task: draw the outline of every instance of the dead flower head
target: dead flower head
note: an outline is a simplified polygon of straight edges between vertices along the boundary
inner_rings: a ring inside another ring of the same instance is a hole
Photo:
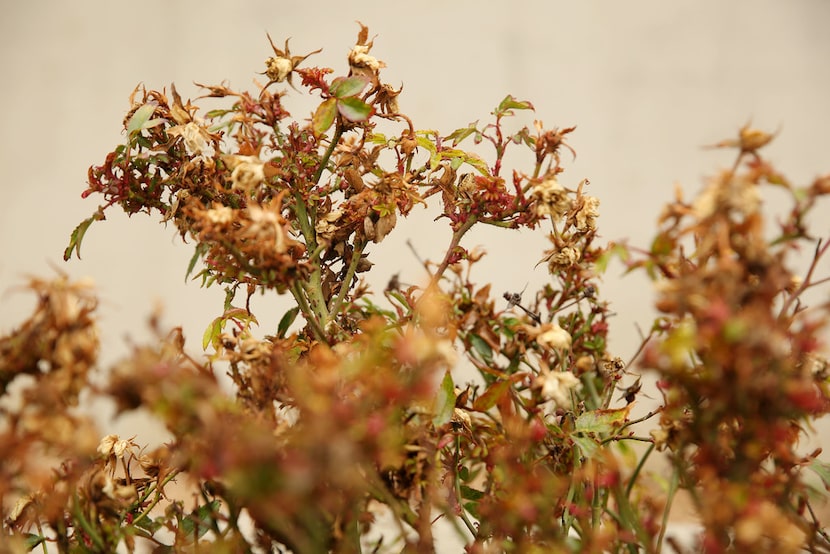
[[[269,34],[267,34],[269,42],[276,56],[266,59],[266,71],[263,73],[269,78],[269,82],[266,87],[273,83],[280,83],[287,80],[293,86],[291,82],[291,75],[298,65],[311,55],[321,52],[323,49],[319,49],[302,56],[292,56],[288,44],[289,39],[285,40],[284,50],[278,49],[274,44]]]
[[[571,208],[572,202],[565,188],[557,181],[555,177],[550,177],[534,185],[532,191],[533,196],[536,201],[536,213],[540,216],[545,216],[549,215],[554,219],[561,219]]]
[[[540,394],[545,400],[550,401],[554,404],[556,408],[564,408],[570,405],[572,392],[577,393],[581,388],[581,382],[577,376],[570,372],[564,371],[555,371],[545,370],[534,380],[533,387],[540,389]]]

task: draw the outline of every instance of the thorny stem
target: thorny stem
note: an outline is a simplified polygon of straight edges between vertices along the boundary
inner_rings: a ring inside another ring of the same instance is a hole
[[[456,247],[458,247],[463,236],[477,221],[476,216],[471,215],[453,234],[451,241],[448,247],[444,258],[436,271],[433,275],[427,289],[428,291],[437,285],[449,265],[451,257],[454,255]]]
[[[325,340],[325,332],[316,315],[311,309],[306,299],[306,293],[302,286],[296,281],[290,285],[289,290],[297,303],[299,308],[306,318],[317,340],[324,342]]]
[[[329,313],[335,315],[338,313],[350,287],[350,284],[354,276],[366,245],[365,240],[355,244],[353,250],[349,265],[337,296],[329,307]]]
[[[311,314],[319,321],[326,321],[328,317],[325,301],[322,295],[321,271],[318,257],[311,260],[314,268],[309,277],[308,283],[304,285],[301,294],[306,295],[310,304],[306,303],[308,310],[303,309],[304,313]],[[305,241],[308,253],[314,253],[317,249],[316,234],[308,213],[306,203],[298,191],[293,194],[295,202],[295,214]]]

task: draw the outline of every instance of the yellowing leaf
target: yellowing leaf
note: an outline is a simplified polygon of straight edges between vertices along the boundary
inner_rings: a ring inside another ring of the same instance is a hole
[[[456,401],[454,382],[449,371],[447,371],[443,379],[436,398],[433,419],[433,423],[437,428],[447,423],[451,420],[455,407],[455,399]]]
[[[329,98],[320,104],[312,117],[312,128],[315,135],[321,135],[329,129],[333,123],[337,112],[337,100],[334,98]]]
[[[575,432],[593,434],[603,435],[611,433],[615,429],[621,427],[627,420],[631,405],[631,404],[623,408],[615,409],[587,411],[582,414],[576,419],[575,426]]]

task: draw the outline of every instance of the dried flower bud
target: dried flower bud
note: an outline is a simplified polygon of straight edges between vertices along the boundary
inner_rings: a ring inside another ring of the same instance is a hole
[[[233,209],[226,206],[221,206],[207,210],[206,215],[207,219],[212,223],[219,225],[229,224],[233,219]]]
[[[719,211],[727,212],[734,211],[746,217],[757,212],[761,203],[760,195],[757,186],[748,179],[734,176],[731,172],[725,171],[720,174],[718,178],[711,180],[695,201],[693,207],[695,216],[701,219],[707,218]]]
[[[541,330],[536,337],[536,342],[541,346],[545,348],[562,350],[570,348],[572,339],[570,334],[559,326],[557,323],[546,323],[541,328]]]
[[[389,114],[399,113],[398,97],[402,91],[403,86],[400,89],[396,90],[391,86],[387,84],[382,84],[377,94],[376,100],[381,112]]]
[[[580,231],[592,231],[596,230],[596,219],[599,215],[598,208],[600,202],[598,198],[591,196],[583,196],[580,205],[575,215],[575,226]]]
[[[573,373],[553,371],[546,370],[534,380],[534,387],[539,388],[541,396],[545,399],[553,402],[554,405],[559,408],[564,408],[570,405],[571,401],[571,392],[578,392],[581,388],[581,381]]]
[[[349,54],[348,59],[350,66],[354,69],[368,69],[377,74],[380,68],[384,67],[385,65],[374,57],[368,54],[371,48],[371,44],[366,45],[360,44],[356,44]]]
[[[472,426],[472,420],[469,414],[466,410],[455,407],[453,411],[451,418],[451,422],[461,426],[465,429],[469,430]]]
[[[181,137],[184,143],[186,152],[191,158],[205,161],[213,158],[215,151],[213,143],[213,138],[209,132],[196,122],[191,121],[182,125],[178,125],[167,130],[168,135]]]
[[[769,143],[773,139],[775,135],[748,126],[744,126],[740,131],[740,146],[743,151],[752,152],[759,149]]]
[[[340,230],[340,226],[336,223],[343,217],[343,210],[339,209],[334,209],[318,219],[315,225],[315,230],[319,239],[330,241],[336,233]]]
[[[255,237],[259,240],[265,242],[273,235],[274,245],[275,252],[279,254],[286,252],[288,247],[286,237],[286,233],[282,224],[282,219],[278,211],[271,209],[266,209],[271,206],[249,205],[247,210],[250,220],[250,224],[246,232],[247,235]]]
[[[284,82],[294,68],[291,58],[277,56],[266,59],[266,71],[265,73],[271,81],[278,82]]]
[[[534,185],[532,190],[533,196],[536,201],[536,211],[537,215],[542,216],[550,215],[554,219],[562,218],[570,209],[572,203],[567,192],[555,178],[551,177]]]
[[[112,454],[113,450],[115,444],[119,439],[118,435],[114,434],[110,434],[102,438],[97,448],[97,450],[102,456],[107,457]]]
[[[226,166],[232,170],[231,176],[232,188],[248,191],[265,181],[265,173],[264,162],[255,156],[226,155],[221,158]]]
[[[283,51],[276,47],[269,34],[267,36],[275,56],[266,59],[266,70],[264,74],[269,78],[269,84],[275,82],[279,83],[285,81],[291,82],[291,74],[298,66],[303,61],[308,57],[321,51],[319,49],[303,56],[292,56],[288,44],[288,39],[286,39]]]
[[[579,261],[581,254],[577,248],[570,246],[565,246],[552,254],[549,258],[548,265],[550,273],[555,274],[574,265]]]

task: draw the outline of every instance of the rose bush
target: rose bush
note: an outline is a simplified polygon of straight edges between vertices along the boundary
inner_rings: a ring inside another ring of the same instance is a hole
[[[698,546],[704,552],[830,550],[830,542],[813,506],[822,494],[805,469],[828,481],[828,466],[796,447],[810,423],[828,411],[828,369],[820,350],[828,306],[806,309],[801,293],[827,282],[814,271],[828,244],[810,234],[807,216],[830,189],[830,175],[802,187],[791,183],[758,153],[772,136],[748,127],[718,146],[737,150],[735,166],[715,176],[694,202],[678,196],[659,218],[656,238],[646,249],[597,242],[598,199],[588,193],[588,181],[563,176],[573,127],[547,129],[541,122],[509,132],[506,123],[517,111],[533,111],[532,103],[506,96],[484,126],[477,122],[447,134],[420,130],[398,107],[399,90],[383,82],[368,31],[362,24],[345,72],[310,66],[310,58],[273,45],[258,92],[237,92],[224,85],[202,87],[223,106],[204,112],[175,91],[134,90],[124,122],[125,142],[89,170],[86,196],[102,197],[103,204],[73,232],[64,258],[79,255],[84,234],[115,205],[130,214],[157,213],[196,249],[186,270],[204,285],[225,287],[225,306],[204,332],[205,355],[188,355],[180,329],[165,330],[152,318],[157,343],[141,346],[107,372],[104,385],[92,385],[98,351],[94,293],[85,282],[30,280],[39,301],[32,317],[0,341],[0,382],[4,399],[0,446],[4,549],[70,552],[140,551],[285,552],[435,551],[433,524],[442,517],[456,527],[469,552],[656,552],[665,547],[669,512],[677,490],[686,490],[703,527]],[[483,252],[463,246],[466,233],[478,225],[544,231],[551,244],[541,257],[551,280],[533,294],[498,293],[472,280]],[[384,240],[419,204],[436,204],[452,235],[439,262],[423,262],[431,278],[423,286],[403,284],[397,275],[377,293],[360,276],[373,268],[370,246]],[[600,295],[600,276],[614,257],[656,280],[660,315],[628,364],[606,350],[610,308]],[[174,440],[158,446],[102,433],[78,408],[93,395],[112,399],[121,413],[145,409],[164,422]],[[293,302],[271,333],[260,336],[250,299],[258,292],[290,296]],[[792,209],[771,237],[758,191],[763,184],[779,187],[791,197]],[[661,406],[644,417],[631,417],[644,372],[657,375]],[[308,119],[292,119],[281,99],[299,89],[317,100]],[[662,452],[672,471],[661,490],[646,473],[645,463]],[[804,243],[815,245],[813,266],[800,278],[787,264]],[[505,154],[527,152],[528,167],[508,169]],[[233,395],[220,384],[223,373],[233,382]]]

